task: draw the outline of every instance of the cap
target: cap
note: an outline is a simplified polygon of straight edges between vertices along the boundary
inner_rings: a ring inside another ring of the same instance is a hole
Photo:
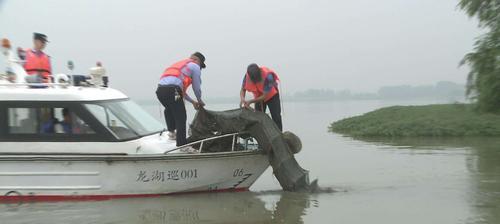
[[[38,33],[34,32],[36,33],[33,33],[33,39],[38,40],[40,40],[44,42],[50,42],[47,40],[47,36],[44,34]]]
[[[200,59],[200,64],[201,62],[200,67],[202,68],[206,68],[205,60],[205,56],[199,52],[196,52],[191,55],[195,56]]]

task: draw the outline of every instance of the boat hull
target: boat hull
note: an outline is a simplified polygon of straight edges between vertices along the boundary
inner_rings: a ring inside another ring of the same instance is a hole
[[[261,152],[255,151],[237,152],[188,154],[158,155],[17,155],[6,155],[0,156],[0,198],[5,199],[31,198],[46,199],[104,199],[116,197],[137,197],[152,196],[181,193],[215,191],[230,191],[247,190],[269,166],[267,156]]]

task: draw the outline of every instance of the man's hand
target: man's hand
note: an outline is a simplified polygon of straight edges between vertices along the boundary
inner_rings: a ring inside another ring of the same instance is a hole
[[[198,102],[194,101],[192,103],[195,110],[199,110],[200,106],[200,104]]]
[[[199,107],[204,107],[206,105],[201,99],[198,101]]]
[[[203,108],[206,104],[201,100],[200,101],[196,102],[198,101],[193,101],[192,103],[195,110],[198,110]]]
[[[252,109],[250,107],[250,102],[243,100],[240,102],[240,108]]]
[[[22,60],[25,60],[26,58],[26,51],[20,47],[18,47],[17,50],[18,57]]]

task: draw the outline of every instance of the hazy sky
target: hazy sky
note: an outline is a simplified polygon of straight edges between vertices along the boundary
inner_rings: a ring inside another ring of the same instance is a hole
[[[207,69],[202,72],[204,97],[212,97],[238,95],[244,73],[248,64],[253,62],[273,68],[281,77],[285,94],[309,88],[351,89],[356,92],[376,91],[380,86],[406,84],[432,84],[438,81],[446,80],[464,83],[468,71],[466,67],[459,68],[458,64],[464,54],[471,50],[475,38],[480,32],[475,21],[470,19],[456,7],[458,0],[352,0],[190,0],[168,1],[84,0],[0,0],[0,37],[8,37],[14,46],[31,47],[32,32],[40,32],[48,35],[50,42],[46,51],[52,58],[55,73],[67,72],[66,60],[74,60],[77,73],[85,73],[97,60],[102,61],[110,76],[112,86],[137,99],[153,98],[158,79],[165,67],[200,50],[207,58]],[[4,58],[1,59],[0,68],[4,71]]]

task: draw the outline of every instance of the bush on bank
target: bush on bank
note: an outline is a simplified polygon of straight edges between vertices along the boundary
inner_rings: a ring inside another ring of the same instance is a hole
[[[463,136],[500,136],[500,115],[489,113],[480,113],[475,110],[473,105],[465,104],[443,104],[439,105],[411,106],[395,106],[383,108],[358,116],[344,119],[334,122],[329,127],[330,131],[347,135],[361,137],[412,137],[423,136],[444,137],[448,136],[452,137]]]

